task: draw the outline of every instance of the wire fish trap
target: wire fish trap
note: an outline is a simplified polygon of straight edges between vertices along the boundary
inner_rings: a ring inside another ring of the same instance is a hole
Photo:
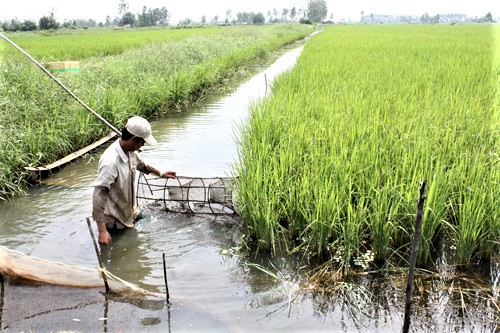
[[[184,213],[215,214],[236,214],[236,210],[233,189],[234,182],[232,177],[214,177],[210,178],[190,177],[179,176],[172,179],[161,178],[155,175],[147,175],[141,172],[138,178],[137,195],[137,204],[141,206],[146,205],[153,207],[163,206],[166,211]]]

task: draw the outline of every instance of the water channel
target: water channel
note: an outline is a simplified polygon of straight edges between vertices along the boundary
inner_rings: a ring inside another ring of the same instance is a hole
[[[332,295],[315,293],[304,274],[309,263],[304,258],[266,254],[266,253],[239,255],[241,221],[234,215],[190,215],[151,210],[137,225],[135,229],[115,237],[112,245],[101,249],[104,264],[109,271],[123,279],[150,291],[165,292],[162,253],[166,256],[169,291],[173,298],[174,310],[170,314],[162,304],[137,305],[117,302],[111,307],[96,295],[97,301],[82,305],[77,301],[85,292],[68,292],[65,307],[75,309],[70,318],[61,318],[57,310],[45,310],[14,320],[5,311],[0,318],[0,327],[12,332],[24,330],[45,331],[42,324],[35,324],[37,316],[61,322],[60,330],[70,326],[79,331],[120,331],[219,332],[223,331],[246,332],[399,332],[402,325],[404,306],[404,276],[360,275],[340,285]],[[92,183],[96,175],[98,159],[103,149],[97,149],[51,176],[45,184],[29,189],[28,195],[0,205],[0,245],[43,259],[87,267],[98,267],[97,260],[85,218],[91,214]],[[302,48],[294,46],[269,67],[258,69],[253,77],[231,89],[207,96],[206,100],[191,110],[153,121],[153,130],[159,144],[144,147],[143,158],[161,168],[177,171],[178,175],[202,177],[223,177],[231,175],[231,167],[237,152],[235,142],[239,126],[246,118],[250,102],[265,96],[273,77],[293,66]],[[437,277],[432,281],[433,287],[423,289],[416,305],[413,331],[442,332],[493,332],[498,329],[489,310],[478,308],[458,308],[453,299],[455,295],[445,278]],[[98,307],[96,311],[107,318],[106,327],[102,318],[96,318],[94,326],[79,320],[78,315],[87,306]],[[488,287],[498,291],[498,267],[492,267],[491,271],[476,278]],[[135,315],[125,324],[113,319],[113,313],[127,310]],[[487,300],[475,292],[476,302],[486,304],[485,309],[494,309],[495,299]],[[18,294],[36,303],[35,297],[51,297],[50,291],[42,296]],[[184,310],[175,311],[176,300],[182,304],[191,304]],[[271,276],[254,265],[261,265],[278,276]],[[3,286],[2,293],[8,294],[8,286]]]

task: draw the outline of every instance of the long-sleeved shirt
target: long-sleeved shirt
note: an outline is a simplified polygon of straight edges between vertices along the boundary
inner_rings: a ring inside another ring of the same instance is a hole
[[[97,223],[106,223],[107,228],[112,228],[116,221],[117,229],[130,228],[134,227],[134,222],[140,212],[136,205],[136,191],[135,176],[137,170],[146,173],[151,172],[151,167],[143,161],[139,153],[135,152],[129,152],[128,156],[121,147],[118,139],[106,149],[99,160],[98,175],[97,179],[94,181],[93,210],[92,216]]]

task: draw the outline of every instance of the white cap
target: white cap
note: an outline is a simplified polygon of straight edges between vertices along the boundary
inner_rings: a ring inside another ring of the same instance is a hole
[[[151,145],[155,145],[157,143],[156,139],[152,136],[150,123],[145,119],[139,116],[134,116],[129,118],[125,127],[129,133],[137,137],[143,138],[145,142]]]

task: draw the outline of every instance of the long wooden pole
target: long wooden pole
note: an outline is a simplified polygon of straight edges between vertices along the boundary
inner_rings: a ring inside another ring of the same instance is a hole
[[[0,272],[0,331],[2,331],[3,327],[3,317],[4,299],[4,287],[5,289],[4,282],[4,278],[2,274]]]
[[[404,323],[402,331],[404,333],[408,333],[410,325],[411,317],[411,306],[412,302],[411,298],[412,292],[412,287],[419,245],[419,240],[420,236],[423,213],[424,202],[426,198],[425,192],[426,180],[420,183],[420,196],[417,203],[417,212],[415,224],[415,229],[413,237],[411,257],[410,258],[408,279],[407,282],[406,293],[405,312]]]
[[[25,51],[16,44],[9,39],[4,34],[0,33],[0,37],[1,37],[15,48],[24,55],[37,66],[47,75],[54,81],[64,90],[70,95],[88,111],[94,115],[98,119],[108,126],[112,130],[121,136],[121,132],[104,118],[94,111],[68,88],[59,80],[55,77],[42,65]]]
[[[162,259],[163,257],[163,263],[164,277],[166,289],[166,296],[167,306],[170,306],[169,297],[170,299],[168,284],[167,278],[166,265],[165,253],[163,251]]]
[[[108,293],[110,289],[108,284],[106,275],[104,269],[97,243],[95,237],[89,217],[86,218],[87,223],[93,242],[96,253],[101,271],[105,286],[106,293]]]

